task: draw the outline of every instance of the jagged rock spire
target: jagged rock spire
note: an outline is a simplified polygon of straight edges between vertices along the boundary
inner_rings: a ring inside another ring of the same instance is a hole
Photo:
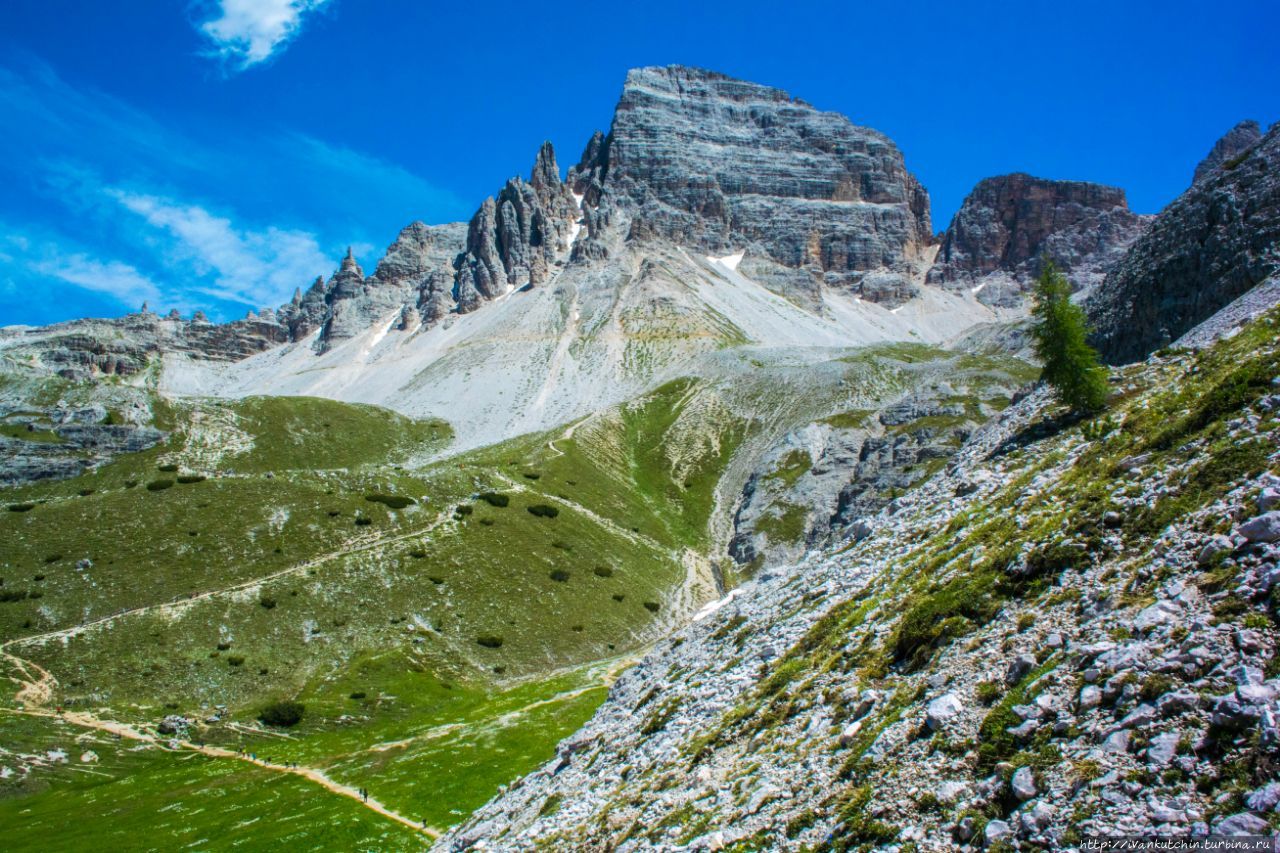
[[[537,154],[529,183],[541,193],[550,188],[557,187],[560,183],[560,173],[551,141],[544,141]]]

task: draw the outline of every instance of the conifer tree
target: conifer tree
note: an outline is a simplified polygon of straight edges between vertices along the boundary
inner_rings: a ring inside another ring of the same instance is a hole
[[[1108,393],[1107,372],[1100,364],[1098,354],[1087,342],[1089,328],[1083,308],[1070,301],[1070,286],[1065,276],[1046,258],[1034,291],[1032,334],[1035,351],[1043,366],[1041,378],[1055,388],[1062,402],[1079,412],[1093,413],[1104,409]]]

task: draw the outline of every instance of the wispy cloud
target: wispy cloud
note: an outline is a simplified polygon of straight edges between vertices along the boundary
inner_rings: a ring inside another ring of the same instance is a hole
[[[34,234],[23,233],[20,229],[4,224],[5,237],[0,241],[0,255],[10,275],[5,289],[11,297],[20,296],[19,288],[12,274],[25,278],[69,285],[109,297],[123,306],[136,309],[145,301],[156,307],[163,297],[162,289],[152,280],[133,266],[122,261],[97,257],[64,235],[45,232]],[[28,297],[40,298],[39,289],[27,286]],[[179,306],[171,304],[165,307],[189,307],[185,303]]]
[[[219,300],[257,307],[279,305],[295,289],[327,271],[334,264],[321,249],[315,235],[308,232],[270,227],[257,231],[237,228],[229,218],[212,214],[202,206],[109,187],[104,193],[148,224],[168,236],[167,252],[176,264],[189,263],[198,277],[212,276],[212,284],[198,286],[196,290]]]
[[[355,149],[285,129],[183,126],[180,118],[161,123],[126,102],[92,89],[70,86],[46,66],[30,61],[17,68],[0,67],[0,108],[13,130],[0,136],[0,222],[19,226],[0,230],[0,252],[22,260],[14,265],[0,258],[5,292],[0,295],[0,324],[57,319],[135,308],[145,298],[155,307],[201,308],[217,319],[238,316],[245,308],[277,305],[319,275],[332,272],[346,246],[353,245],[367,268],[403,225],[414,219],[448,221],[469,215],[471,206],[392,162]],[[41,251],[20,253],[4,236],[27,235]],[[23,288],[36,292],[47,306],[35,309]]]
[[[211,43],[211,53],[235,70],[243,70],[266,61],[283,48],[301,31],[306,16],[324,6],[329,0],[217,0],[215,14],[199,23],[199,30]]]

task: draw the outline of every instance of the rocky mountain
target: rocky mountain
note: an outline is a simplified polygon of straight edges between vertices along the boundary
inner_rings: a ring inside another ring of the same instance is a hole
[[[1020,304],[1040,270],[1041,258],[1048,257],[1064,272],[1077,290],[1091,290],[1149,224],[1150,218],[1129,211],[1123,189],[1085,182],[1046,180],[1019,173],[984,179],[969,194],[943,235],[936,262],[929,271],[928,281],[939,286],[970,289],[986,304],[1012,306]]]
[[[839,114],[822,112],[780,90],[736,80],[713,72],[678,67],[636,69],[629,73],[608,136],[593,138],[571,177],[577,191],[599,206],[598,220],[626,219],[629,239],[658,237],[714,255],[744,252],[742,271],[778,291],[810,305],[819,304],[821,286],[844,290],[893,307],[909,298],[931,242],[928,194],[907,168],[897,147],[880,132],[856,126]],[[596,240],[597,222],[589,235]]]
[[[1260,141],[1263,135],[1260,125],[1255,120],[1244,120],[1237,124],[1215,143],[1211,150],[1195,169],[1192,184],[1198,183],[1226,163],[1241,155]]]
[[[1280,128],[1272,128],[1259,142],[1206,175],[1170,204],[1095,290],[1088,307],[1096,329],[1096,344],[1113,363],[1134,361],[1157,347],[1166,346],[1197,324],[1280,271]]]
[[[629,72],[613,119],[563,177],[550,144],[462,224],[406,226],[367,275],[352,253],[286,304],[225,324],[150,313],[0,331],[0,669],[15,690],[0,718],[0,816],[26,844],[75,813],[91,845],[128,849],[137,826],[118,817],[122,798],[149,817],[147,837],[166,849],[207,844],[349,849],[635,850],[1070,848],[1083,833],[1269,831],[1277,826],[1276,499],[1280,484],[1275,131],[1217,164],[1155,220],[1129,211],[1121,189],[1013,174],[980,181],[939,241],[931,235],[928,195],[889,138],[771,88],[676,65]],[[1025,359],[1026,291],[1046,254],[1070,275],[1116,368],[1108,410],[1083,419],[1061,409]],[[297,820],[259,822],[264,804]]]

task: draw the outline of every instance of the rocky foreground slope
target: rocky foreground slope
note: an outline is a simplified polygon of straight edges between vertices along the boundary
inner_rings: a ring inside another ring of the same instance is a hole
[[[1035,845],[1067,849],[1088,833],[1271,833],[1280,825],[1277,761],[1280,684],[1275,630],[1280,524],[1280,313],[1273,311],[1223,343],[1201,352],[1178,351],[1117,372],[1109,411],[1085,423],[1066,420],[1044,391],[1026,398],[973,437],[943,472],[877,514],[860,520],[847,542],[734,591],[623,676],[591,723],[560,745],[558,757],[499,796],[443,842],[441,849],[734,849],[849,849],[895,842],[929,850]]]

